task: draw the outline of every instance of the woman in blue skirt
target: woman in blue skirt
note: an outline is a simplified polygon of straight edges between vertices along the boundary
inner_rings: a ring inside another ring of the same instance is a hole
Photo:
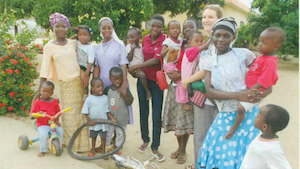
[[[259,100],[269,94],[272,90],[260,91],[252,91],[251,95],[252,99],[248,97],[248,91],[246,91],[245,77],[247,72],[247,69],[254,60],[255,56],[252,52],[247,49],[237,48],[231,48],[231,43],[234,41],[237,30],[236,22],[230,19],[222,18],[215,23],[212,29],[212,43],[216,46],[216,51],[211,53],[211,57],[204,58],[206,63],[204,67],[205,73],[205,85],[208,97],[213,99],[218,108],[219,112],[216,118],[210,128],[204,140],[200,150],[197,168],[216,169],[239,169],[248,146],[255,137],[259,134],[259,130],[254,127],[254,120],[259,111],[258,105],[247,112],[244,120],[233,137],[227,141],[224,137],[234,122],[237,111],[236,111],[240,101],[248,101]]]

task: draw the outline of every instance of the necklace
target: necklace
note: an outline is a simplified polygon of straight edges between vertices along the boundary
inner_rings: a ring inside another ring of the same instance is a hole
[[[104,57],[106,55],[106,51],[107,51],[111,44],[111,42],[106,49],[103,48],[103,43],[102,46],[103,50],[104,49]]]

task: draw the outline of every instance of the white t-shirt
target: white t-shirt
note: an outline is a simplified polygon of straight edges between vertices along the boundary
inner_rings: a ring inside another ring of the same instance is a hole
[[[85,101],[81,111],[84,114],[88,114],[90,119],[92,120],[99,119],[108,119],[107,113],[109,112],[108,101],[108,97],[107,95],[103,95],[99,96],[90,95]],[[108,131],[108,126],[105,124],[97,124],[93,126],[89,126],[89,130],[99,131],[100,130],[104,131]]]
[[[86,45],[81,44],[80,41],[77,40],[77,57],[79,65],[84,67],[87,68],[88,63],[92,63],[92,64],[94,63],[95,55],[95,48],[92,44]],[[92,66],[91,72],[93,71],[93,67]]]
[[[178,37],[179,43],[176,42],[170,38],[165,39],[163,43],[162,42],[163,47],[165,44],[166,46],[174,48],[176,51],[177,52],[173,53],[171,55],[169,51],[164,58],[163,64],[166,65],[164,64],[171,63],[176,63],[178,60],[180,56],[182,43],[183,43],[183,39],[182,37]]]
[[[143,52],[142,45],[141,43],[139,48],[135,48],[133,55],[133,57],[131,61],[129,63],[129,67],[139,64],[140,64],[144,62],[144,57]],[[130,53],[131,49],[130,45],[129,43],[126,47],[126,51],[127,55]]]
[[[291,167],[289,163],[286,158],[281,146],[279,139],[269,140],[262,139],[260,135],[259,135],[251,142],[241,165],[241,169],[291,169]]]

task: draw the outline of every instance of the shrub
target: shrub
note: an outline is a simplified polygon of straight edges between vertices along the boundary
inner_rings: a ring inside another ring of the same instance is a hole
[[[4,114],[10,111],[16,112],[17,114],[25,116],[29,113],[34,92],[31,88],[34,84],[34,81],[38,76],[36,68],[37,64],[35,61],[36,55],[35,51],[36,51],[37,46],[30,46],[30,42],[35,38],[32,31],[25,30],[20,34],[14,37],[9,34],[8,35],[8,31],[14,23],[14,17],[13,13],[9,14],[4,13],[0,15],[0,36],[4,38],[0,38],[0,71],[0,114]],[[38,49],[41,50],[41,47]]]

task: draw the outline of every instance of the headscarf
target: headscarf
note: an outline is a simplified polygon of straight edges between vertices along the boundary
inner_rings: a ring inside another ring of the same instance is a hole
[[[212,28],[213,34],[215,31],[215,30],[219,29],[223,29],[227,30],[233,34],[235,36],[237,32],[237,25],[235,21],[231,19],[227,18],[221,18],[217,20],[214,24]]]
[[[112,38],[116,41],[123,46],[125,46],[123,41],[121,40],[120,40],[115,31],[114,28],[113,29],[112,34]],[[113,21],[108,17],[103,17],[99,20],[98,24],[100,28],[100,24],[103,20],[107,20],[111,22],[112,26],[113,27]],[[100,30],[100,35],[104,40],[104,38],[101,31]]]
[[[68,17],[67,17],[64,15],[57,12],[55,13],[50,15],[49,20],[50,18],[50,26],[52,27],[59,21],[63,21],[67,26],[69,28],[71,27]]]

